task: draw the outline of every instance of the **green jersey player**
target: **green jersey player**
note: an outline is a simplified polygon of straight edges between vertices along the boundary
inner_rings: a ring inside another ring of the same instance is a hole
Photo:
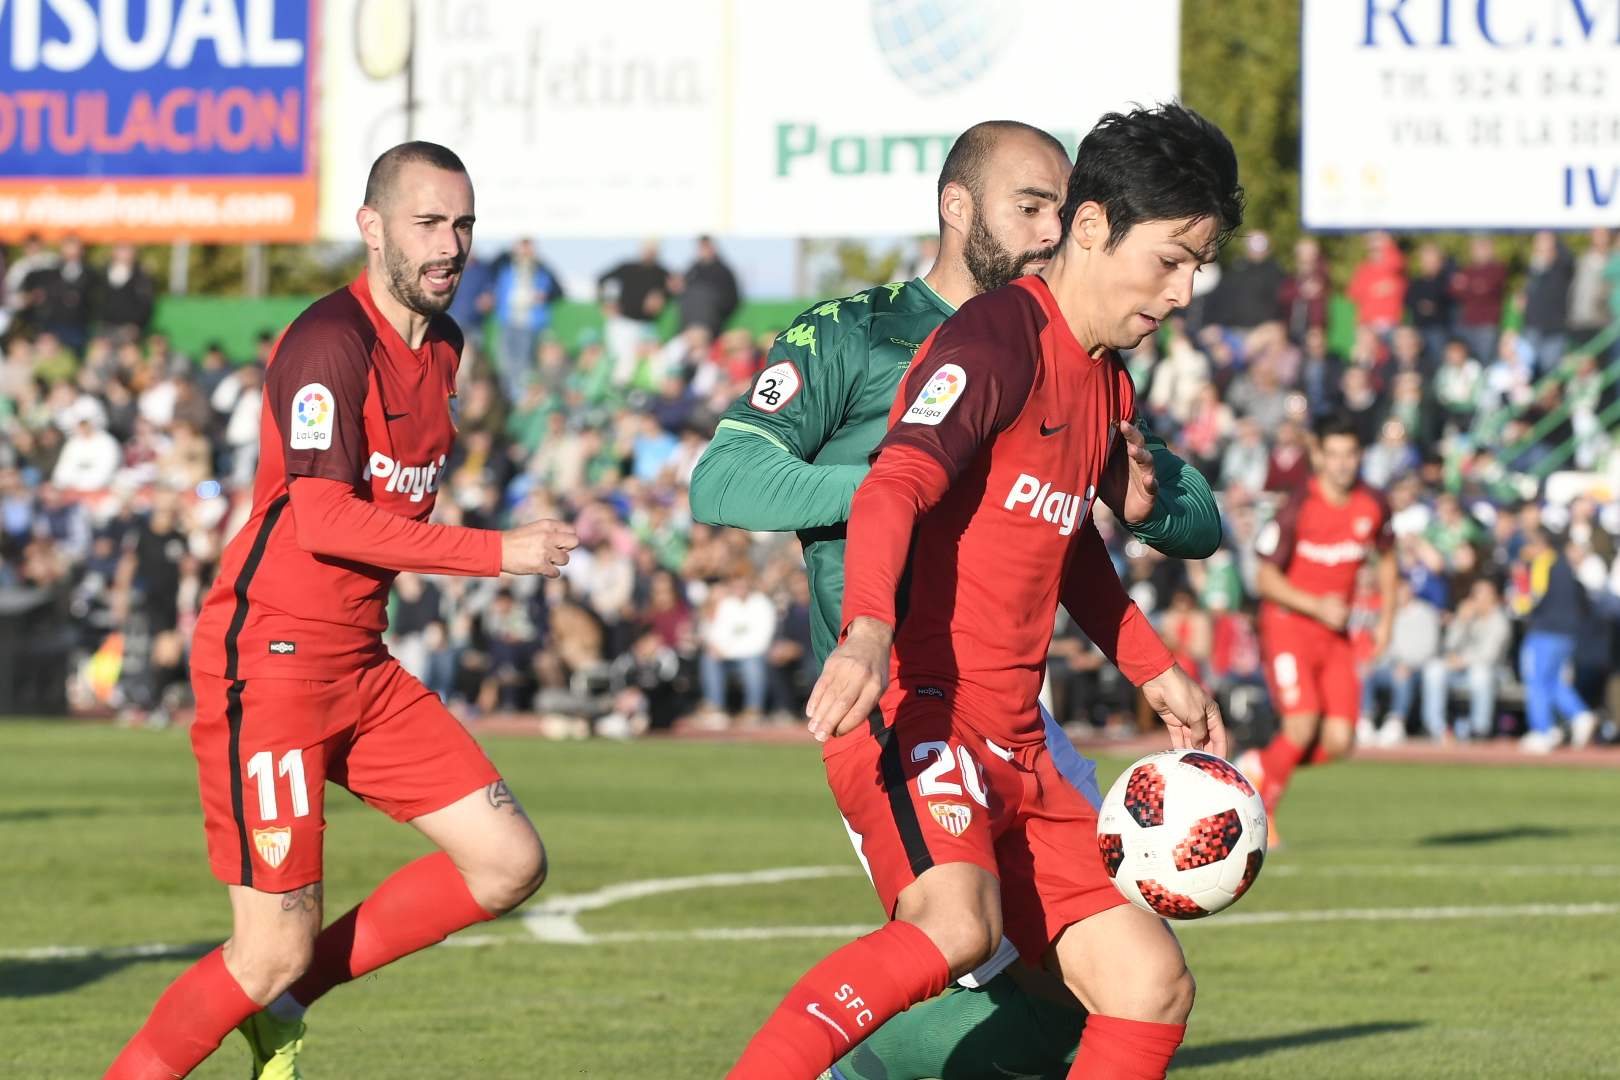
[[[900,380],[922,342],[967,299],[1044,267],[1061,234],[1058,217],[1070,165],[1064,147],[1044,131],[1010,121],[978,124],[956,140],[939,180],[940,253],[928,275],[815,305],[801,315],[777,341],[750,391],[728,409],[691,479],[692,514],[703,522],[760,531],[796,531],[801,539],[812,590],[812,642],[819,663],[837,644],[843,588],[844,527],[854,492],[867,472],[867,457],[883,437]],[[970,1080],[1068,1073],[1084,1022],[1084,1012],[1062,986],[1042,984],[1038,975],[1002,973],[1015,954],[1005,941],[994,959],[962,981],[966,987],[900,1014],[834,1066],[833,1075],[848,1080]],[[1145,430],[1159,485],[1153,511],[1145,522],[1125,524],[1138,538],[1174,558],[1208,558],[1220,541],[1220,522],[1207,482]],[[1081,757],[1048,717],[1049,747],[1065,776],[1097,803],[1095,766]]]

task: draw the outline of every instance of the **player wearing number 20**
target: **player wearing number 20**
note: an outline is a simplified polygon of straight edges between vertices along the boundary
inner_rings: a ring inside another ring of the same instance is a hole
[[[692,478],[692,514],[701,521],[756,530],[799,531],[812,587],[814,648],[819,661],[835,647],[844,587],[845,525],[855,491],[867,473],[869,457],[887,431],[894,396],[921,345],[965,302],[1048,265],[1061,231],[1058,213],[1071,166],[1064,147],[1048,133],[1018,122],[994,121],[974,125],[957,138],[938,180],[939,256],[926,276],[811,306],[780,338],[752,388],[728,410]],[[1047,1075],[1063,1071],[1076,1052],[1085,1012],[1047,999],[1066,996],[1060,987],[1034,985],[1012,965],[1017,953],[1006,941],[994,957],[961,981],[971,991],[948,994],[898,1016],[830,1069],[831,1080],[876,1080],[881,1077],[926,1076],[955,1080],[1004,1075]],[[1174,557],[1205,558],[1220,541],[1220,524],[1211,493],[1202,478],[1144,429],[1160,489],[1146,521],[1128,523],[1139,539]],[[1095,765],[1077,753],[1060,727],[1042,709],[1053,759],[1068,780],[1096,805]],[[1037,488],[1026,493],[1029,506],[1036,507]]]
[[[1175,938],[1158,918],[1127,903],[1108,877],[1096,844],[1097,811],[1061,777],[1047,748],[1036,699],[1060,601],[1164,717],[1176,745],[1227,752],[1218,709],[1175,662],[1123,589],[1089,513],[1101,497],[1123,521],[1142,520],[1153,503],[1152,464],[1123,440],[1135,411],[1134,390],[1116,350],[1133,348],[1190,297],[1194,274],[1242,219],[1235,151],[1216,127],[1177,105],[1103,117],[1080,146],[1061,210],[1062,240],[1044,271],[968,301],[922,348],[894,403],[890,427],[850,510],[841,642],[825,664],[808,706],[835,798],[893,922],[833,953],[803,977],[757,1034],[730,1075],[735,1080],[810,1080],[886,1020],[987,960],[1005,931],[1026,963],[1056,974],[1090,1012],[1069,1077],[1112,1080],[1162,1080],[1192,1007],[1193,985]]]
[[[474,196],[465,169],[452,152],[431,143],[407,143],[384,154],[373,167],[358,224],[369,249],[368,268],[355,283],[311,305],[288,329],[270,358],[252,515],[228,546],[196,627],[191,668],[198,712],[192,729],[212,871],[230,887],[233,937],[172,983],[106,1075],[114,1080],[164,1080],[187,1075],[239,1024],[253,1052],[253,1077],[296,1080],[305,1009],[328,990],[472,924],[508,911],[538,888],[545,873],[541,841],[488,758],[433,694],[391,659],[381,640],[389,591],[398,570],[491,577],[504,572],[555,576],[576,541],[571,526],[541,521],[505,533],[434,525],[426,521],[454,437],[453,398],[462,335],[447,315],[471,241]],[[323,800],[329,778],[444,849],[401,868],[356,908],[321,931]]]

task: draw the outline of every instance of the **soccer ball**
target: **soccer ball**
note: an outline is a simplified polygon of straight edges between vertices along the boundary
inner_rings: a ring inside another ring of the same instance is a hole
[[[1229,907],[1251,887],[1260,871],[1266,853],[1267,825],[1263,802],[1254,787],[1234,765],[1212,754],[1191,750],[1171,750],[1148,755],[1127,768],[1108,792],[1100,810],[1097,837],[1105,868],[1120,892],[1136,906],[1168,919],[1187,920],[1205,917]]]

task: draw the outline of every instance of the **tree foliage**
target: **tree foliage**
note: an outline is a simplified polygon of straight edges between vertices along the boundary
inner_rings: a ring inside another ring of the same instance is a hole
[[[1299,235],[1299,150],[1300,0],[1182,0],[1181,84],[1183,102],[1220,126],[1236,148],[1248,203],[1244,231],[1262,229],[1270,234],[1276,249],[1284,252]]]

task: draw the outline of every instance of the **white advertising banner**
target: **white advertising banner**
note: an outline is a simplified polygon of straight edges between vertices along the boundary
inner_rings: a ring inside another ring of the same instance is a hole
[[[1302,35],[1302,202],[1304,222],[1309,228],[1571,228],[1613,224],[1620,207],[1620,5],[1603,0],[1305,0]]]
[[[441,142],[461,153],[475,180],[481,236],[619,237],[694,234],[815,237],[932,232],[935,226],[933,187],[945,153],[959,131],[984,119],[1019,119],[1048,129],[1071,146],[1107,110],[1171,99],[1178,92],[1179,0],[1077,0],[1050,6],[1027,0],[820,0],[811,6],[778,0],[640,0],[567,4],[538,0],[357,0],[324,3],[322,234],[347,239],[369,165],[378,153],[408,136]]]

